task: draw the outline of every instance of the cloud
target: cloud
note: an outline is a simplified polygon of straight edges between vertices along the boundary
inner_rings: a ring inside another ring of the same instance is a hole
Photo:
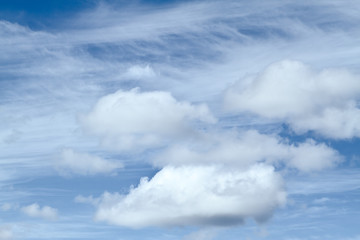
[[[271,135],[261,134],[254,130],[249,130],[238,134],[227,134],[221,133],[205,136],[207,142],[201,142],[197,139],[196,143],[192,142],[188,144],[179,144],[170,147],[156,157],[152,162],[157,166],[175,165],[192,164],[199,165],[214,164],[223,164],[229,166],[240,168],[248,167],[259,162],[266,162],[269,164],[283,164],[290,168],[295,168],[301,171],[307,172],[320,170],[335,166],[338,163],[342,161],[342,156],[335,150],[327,146],[323,143],[316,143],[314,140],[310,139],[302,143],[294,144],[289,144],[286,139],[283,139],[275,135]]]
[[[43,206],[42,208],[36,203],[29,205],[21,208],[22,212],[31,217],[42,218],[48,220],[56,220],[58,216],[57,211],[57,209],[47,206]]]
[[[200,26],[213,18],[219,17],[221,14],[215,10],[224,4],[212,3],[207,3],[197,2],[189,4],[179,4],[175,7],[155,8],[149,8],[145,11],[141,8],[128,8],[124,11],[119,11],[119,9],[113,5],[104,4],[100,4],[98,8],[93,11],[88,11],[80,15],[78,19],[74,19],[70,26],[79,25],[75,27],[81,31],[77,30],[70,31],[70,34],[73,34],[71,39],[67,34],[64,36],[67,42],[86,43],[90,41],[94,43],[113,42],[125,41],[141,39],[146,39],[159,40],[160,36],[168,34],[176,34],[180,32],[199,31],[201,30]],[[125,8],[121,5],[122,10]]]
[[[7,203],[3,203],[0,208],[2,211],[8,211],[13,210],[18,208],[18,205],[17,204]]]
[[[287,181],[288,193],[291,194],[296,195],[300,194],[305,195],[315,194],[320,195],[329,195],[329,194],[346,192],[355,191],[359,188],[360,182],[360,172],[356,169],[339,169],[331,171],[322,172],[321,174],[311,174],[289,177]]]
[[[9,226],[0,226],[0,240],[8,240],[13,239],[13,235],[12,228]]]
[[[271,65],[255,78],[248,81],[241,81],[228,89],[225,95],[225,106],[229,111],[246,112],[250,112],[259,115],[259,116],[289,123],[295,132],[300,133],[304,133],[308,131],[314,131],[326,137],[335,138],[351,138],[360,136],[360,110],[357,106],[360,92],[360,84],[359,77],[350,73],[346,70],[332,69],[327,69],[320,71],[316,71],[300,62],[285,60]]]
[[[156,75],[155,70],[154,72],[153,68],[148,65],[144,66],[135,65],[129,68],[128,69],[122,77],[124,78],[137,80],[141,80],[155,77]]]
[[[118,150],[139,150],[143,148],[152,147],[162,145],[165,139],[174,138],[179,138],[195,133],[191,125],[197,122],[214,123],[216,120],[211,114],[206,105],[193,105],[187,102],[180,102],[173,98],[171,94],[167,92],[156,91],[150,92],[141,92],[137,89],[133,89],[129,91],[118,91],[103,97],[98,101],[90,113],[81,117],[81,122],[86,130],[102,139],[102,144],[107,147]]]
[[[323,143],[317,143],[313,140],[310,139],[305,142],[300,144],[296,147],[292,147],[290,150],[291,157],[289,161],[289,165],[294,167],[302,171],[308,172],[315,170],[322,170],[326,168],[334,167],[343,160],[343,157],[335,150],[327,146]]]
[[[61,154],[61,158],[57,163],[56,168],[60,174],[68,175],[69,174],[76,174],[85,176],[88,175],[111,173],[123,167],[123,164],[118,162],[109,161],[96,156],[93,156],[86,153],[80,153],[75,151],[71,149],[64,149]]]
[[[99,221],[106,221],[112,224],[136,228],[150,226],[180,226],[189,225],[224,226],[242,224],[246,218],[253,218],[261,222],[269,218],[275,208],[285,203],[286,195],[280,175],[274,172],[272,167],[264,165],[256,165],[244,171],[225,169],[215,166],[198,166],[166,167],[161,170],[150,180],[142,178],[139,185],[131,190],[128,195],[104,193],[94,218]]]
[[[5,135],[0,139],[9,143],[9,147],[2,151],[1,176],[1,185],[21,182],[29,177],[36,179],[43,174],[48,176],[51,165],[47,158],[60,146],[80,146],[86,152],[95,152],[93,138],[81,137],[73,130],[78,127],[73,119],[76,113],[87,111],[89,106],[99,97],[110,93],[117,89],[127,89],[135,84],[148,91],[148,87],[179,99],[164,112],[175,114],[171,111],[188,116],[180,124],[166,116],[153,121],[152,110],[159,110],[165,100],[160,100],[160,104],[144,104],[143,111],[133,101],[151,95],[162,95],[157,92],[130,94],[124,90],[121,94],[112,94],[114,100],[123,96],[132,103],[127,110],[119,111],[108,102],[101,107],[109,107],[109,112],[95,120],[95,110],[89,125],[85,127],[89,132],[99,137],[104,145],[113,149],[140,151],[151,146],[163,146],[172,141],[170,148],[156,162],[166,172],[168,168],[205,168],[206,163],[224,165],[232,170],[241,172],[248,167],[259,162],[270,164],[283,164],[305,171],[319,170],[335,165],[340,159],[336,152],[324,144],[310,140],[297,144],[288,144],[285,139],[249,132],[239,136],[223,136],[222,132],[227,126],[217,125],[220,137],[205,143],[192,139],[189,143],[183,136],[209,125],[199,116],[191,118],[201,105],[189,104],[206,101],[221,119],[217,96],[230,83],[246,75],[259,72],[269,63],[291,56],[309,63],[317,69],[332,66],[341,66],[357,70],[360,50],[358,40],[359,4],[342,2],[284,3],[280,1],[228,1],[226,5],[221,1],[198,1],[146,8],[114,8],[108,6],[80,15],[80,19],[69,19],[69,24],[61,22],[46,32],[46,23],[41,27],[44,31],[35,31],[17,24],[0,21],[1,75],[4,79],[1,90],[2,102],[5,115],[0,116]],[[288,122],[297,133],[313,129],[325,136],[352,136],[358,124],[358,111],[351,100],[338,101],[339,97],[335,94],[327,98],[319,98],[327,103],[316,103],[323,111],[307,113],[307,109],[291,108],[300,112],[290,112],[290,116],[281,116],[284,106],[271,108],[279,115],[267,117]],[[358,187],[354,178],[339,182],[337,175],[331,182],[319,175],[318,179],[304,180],[302,186],[288,186],[289,191],[307,193],[309,187],[324,191]],[[96,174],[92,164],[88,171],[74,164],[79,161],[71,161],[63,166],[66,171],[79,175]],[[232,126],[249,125],[248,119],[237,116]],[[120,81],[125,73],[133,80],[151,77],[153,81]],[[29,198],[10,189],[7,194],[13,199]],[[78,197],[74,200],[97,204],[97,198]],[[97,157],[82,153],[73,152],[90,161]],[[195,111],[188,111],[178,106],[187,102]],[[317,79],[320,72],[310,70],[309,76]],[[131,115],[128,126],[121,116]],[[148,162],[148,155],[144,154],[139,157]],[[199,185],[206,187],[208,182],[203,180]],[[243,88],[240,83],[234,93]],[[157,68],[140,64],[146,62]],[[153,187],[151,179],[146,185]],[[304,118],[293,117],[298,113]],[[308,102],[304,97],[300,104]],[[153,76],[154,68],[159,75]],[[156,123],[162,127],[151,127]],[[343,88],[350,85],[345,81]],[[74,182],[73,189],[79,186]],[[167,129],[167,123],[173,126]],[[339,92],[340,86],[334,89]]]
[[[74,201],[77,203],[87,203],[95,206],[99,204],[100,199],[99,198],[95,198],[92,196],[85,197],[81,195],[79,195],[75,197]]]

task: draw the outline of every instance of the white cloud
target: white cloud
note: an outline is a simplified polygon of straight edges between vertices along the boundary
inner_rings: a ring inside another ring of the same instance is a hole
[[[92,196],[85,197],[81,195],[79,195],[75,197],[74,201],[77,203],[87,203],[92,205],[96,205],[95,206],[99,204],[100,199],[99,198],[95,198]]]
[[[10,82],[5,81],[1,94],[7,115],[1,117],[4,129],[21,129],[15,120],[29,119],[32,123],[37,115],[45,116],[44,121],[37,125],[26,124],[29,131],[9,135],[3,139],[15,146],[2,153],[2,159],[15,165],[1,163],[1,184],[9,184],[5,181],[15,168],[20,181],[27,176],[37,177],[50,167],[46,157],[58,146],[68,146],[77,143],[93,151],[93,145],[84,145],[85,138],[77,138],[73,131],[77,126],[69,121],[54,122],[54,117],[60,115],[72,120],[74,112],[83,112],[97,97],[122,86],[118,80],[120,73],[130,62],[153,61],[157,71],[166,73],[150,88],[171,92],[182,99],[215,102],[217,94],[229,83],[242,76],[256,72],[266,64],[291,56],[318,66],[344,66],[355,69],[358,65],[360,49],[358,44],[359,32],[356,27],[359,17],[359,4],[342,2],[332,3],[327,2],[284,4],[280,1],[257,2],[230,1],[226,4],[212,1],[170,5],[170,7],[151,9],[113,9],[108,7],[105,12],[91,12],[83,18],[83,24],[75,19],[69,19],[73,24],[59,24],[70,28],[76,25],[75,29],[52,29],[50,33],[35,31],[15,24],[0,22],[1,60],[4,66],[0,71]],[[283,157],[289,165],[308,171],[333,165],[338,159],[332,150],[325,146],[311,141],[295,146],[287,146],[276,138],[254,135],[254,144],[260,144],[269,155],[262,153],[245,139],[230,138],[217,141],[207,149],[177,144],[173,154],[189,151],[192,157],[188,159],[177,156],[158,164],[172,164],[178,166],[194,162],[224,162],[232,167],[234,163],[246,166],[265,158],[268,163]],[[344,108],[336,106],[310,116],[300,111],[304,118],[300,118],[291,126],[298,132],[309,129],[337,136],[351,136],[358,125],[358,110],[351,104]],[[104,144],[117,149],[135,149],[157,145],[165,138],[177,138],[181,131],[159,131],[160,127],[154,130],[147,126],[148,113],[129,120],[144,119],[137,127],[146,126],[141,132],[120,130],[116,124],[95,133],[102,138]],[[136,67],[127,69],[134,79],[151,76],[151,69]],[[345,183],[335,178],[332,184],[342,184],[341,188],[318,186],[321,190],[334,188],[343,190],[345,186],[357,187],[353,178]],[[303,187],[313,187],[315,182],[330,183],[322,178],[306,182]],[[71,162],[67,170],[88,174],[81,170]],[[96,199],[78,197],[77,201],[96,203]],[[121,114],[133,113],[134,104]],[[275,10],[280,6],[284,10],[280,17]],[[331,33],[322,26],[331,24]],[[113,118],[113,113],[104,114],[104,118]],[[340,28],[345,21],[354,23]],[[148,104],[144,111],[152,110],[152,105]],[[300,188],[289,186],[290,191],[296,191]],[[240,123],[239,119],[233,122],[237,127]],[[30,158],[28,149],[36,156]],[[139,80],[136,84],[150,84]],[[40,155],[45,156],[44,160],[38,161]],[[13,196],[17,193],[12,190],[8,193]],[[23,138],[27,138],[27,142],[18,142]],[[348,14],[342,11],[352,12],[353,18]],[[159,124],[167,123],[166,117]],[[24,200],[18,193],[16,198]],[[353,123],[349,125],[349,119],[353,119]],[[119,131],[112,135],[111,130]],[[93,130],[99,127],[89,126]],[[241,152],[236,147],[244,148]],[[180,109],[175,107],[175,113]],[[120,119],[115,117],[114,122]]]
[[[9,211],[15,209],[19,208],[18,207],[18,206],[17,204],[7,203],[3,203],[0,208],[2,211]]]
[[[225,107],[231,111],[239,111],[255,113],[263,117],[284,121],[290,124],[293,129],[298,133],[303,133],[310,130],[315,131],[324,136],[335,138],[348,138],[360,136],[360,111],[357,107],[360,90],[360,84],[359,77],[352,74],[344,70],[328,69],[318,72],[299,62],[286,60],[272,64],[254,79],[248,83],[240,82],[228,89],[225,95]]]
[[[0,226],[0,240],[8,240],[13,239],[13,235],[12,228],[9,226]]]
[[[187,102],[180,102],[175,100],[170,93],[158,91],[150,92],[140,92],[137,88],[130,91],[119,91],[101,98],[96,104],[91,112],[81,118],[81,122],[87,131],[102,138],[102,144],[113,149],[124,150],[132,150],[136,148],[137,151],[142,148],[157,146],[162,144],[165,138],[176,138],[194,133],[192,123],[199,121],[209,123],[213,123],[216,121],[209,111],[206,105],[193,105]]]
[[[93,156],[86,153],[80,153],[75,151],[71,149],[64,149],[61,154],[61,158],[57,163],[56,168],[60,174],[68,175],[68,174],[91,175],[100,174],[111,173],[118,169],[123,167],[123,163],[109,161],[96,156]]]
[[[113,7],[106,4],[102,4],[94,11],[89,11],[81,15],[79,19],[74,20],[78,25],[82,25],[82,29],[77,31],[68,31],[72,38],[67,35],[64,36],[67,42],[86,43],[90,41],[94,43],[126,41],[140,39],[154,39],[158,41],[160,36],[167,34],[173,34],[192,31],[201,31],[201,25],[213,18],[219,17],[221,14],[217,11],[219,7],[225,6],[223,4],[205,3],[198,2],[189,4],[181,4],[176,7],[156,9],[150,8],[145,11],[136,11],[136,8],[127,8],[125,13]]]
[[[216,226],[241,224],[247,218],[253,218],[259,221],[263,221],[270,217],[274,209],[286,202],[286,196],[281,178],[272,167],[264,165],[256,165],[247,170],[242,171],[226,169],[214,165],[201,167],[197,166],[166,167],[161,170],[150,180],[142,178],[139,185],[131,190],[128,195],[104,193],[96,213],[95,219],[118,225],[136,228],[148,226],[172,226],[195,225],[212,225]]]
[[[342,160],[341,156],[338,152],[322,143],[317,143],[310,139],[305,142],[296,145],[287,143],[285,139],[272,135],[261,134],[254,130],[250,130],[244,132],[238,136],[234,134],[213,134],[216,136],[206,135],[206,143],[202,144],[198,142],[185,145],[177,145],[170,147],[166,150],[158,155],[154,160],[154,164],[158,166],[190,164],[209,164],[213,163],[236,167],[248,167],[255,163],[264,161],[270,164],[284,163],[287,167],[295,168],[306,172],[320,170],[334,166]]]
[[[343,108],[339,108],[331,107],[324,109],[322,113],[315,115],[297,119],[291,120],[291,123],[294,130],[299,133],[303,133],[307,130],[313,130],[327,137],[339,139],[344,138],[360,137],[360,109],[356,108],[354,103],[349,103],[349,105]]]
[[[5,203],[1,205],[1,210],[4,211],[8,211],[12,209],[12,205],[9,203]]]
[[[137,80],[141,80],[155,77],[156,75],[156,74],[153,69],[153,68],[148,65],[144,66],[135,65],[129,68],[128,68],[124,75],[121,77],[125,78]]]
[[[57,211],[57,209],[47,206],[40,207],[37,203],[35,203],[21,208],[22,212],[31,217],[44,218],[42,219],[51,220],[56,220],[58,216]]]
[[[305,142],[298,145],[297,147],[291,146],[289,150],[290,157],[289,161],[289,165],[303,171],[307,172],[317,170],[321,170],[327,168],[334,167],[343,160],[343,157],[335,150],[327,146],[323,143],[317,143],[310,139]]]

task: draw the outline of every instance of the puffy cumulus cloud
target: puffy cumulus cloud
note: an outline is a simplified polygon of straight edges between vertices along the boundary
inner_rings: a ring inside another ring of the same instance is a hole
[[[91,175],[100,174],[111,173],[118,169],[123,167],[123,163],[109,161],[96,156],[91,155],[86,153],[80,153],[75,151],[71,149],[64,149],[61,154],[60,158],[56,165],[56,168],[60,174],[65,175],[75,174],[82,175]]]
[[[286,194],[283,188],[282,178],[274,171],[273,167],[262,165],[255,165],[248,169],[242,171],[230,169],[225,169],[215,165],[210,166],[188,166],[174,167],[168,166],[159,171],[152,179],[142,178],[139,185],[131,190],[128,195],[104,193],[102,197],[95,216],[95,220],[106,221],[113,224],[135,228],[149,226],[181,226],[186,225],[223,226],[241,224],[247,218],[253,218],[260,222],[269,218],[275,208],[286,202]]]
[[[360,78],[344,70],[334,69],[327,69],[320,71],[313,70],[308,66],[300,62],[285,60],[271,65],[254,79],[242,81],[229,88],[225,95],[225,107],[231,111],[241,111],[254,113],[264,117],[275,119],[289,123],[297,133],[303,133],[310,130],[315,131],[326,137],[339,138],[348,138],[360,136],[360,111],[358,108],[358,101],[360,90]]]
[[[154,160],[154,164],[161,167],[169,164],[177,166],[185,164],[192,164],[196,165],[203,164],[223,164],[227,166],[238,167],[242,168],[250,166],[258,162],[266,162],[269,164],[284,164],[288,167],[297,169],[306,172],[320,170],[334,166],[342,160],[342,156],[335,150],[322,143],[317,143],[310,139],[302,143],[296,144],[289,144],[286,140],[274,135],[269,135],[261,134],[254,130],[248,130],[237,136],[235,134],[210,136],[208,138],[208,143],[202,144],[174,145],[158,155]]]
[[[118,150],[138,150],[144,148],[158,146],[162,144],[165,139],[175,139],[193,133],[194,131],[192,124],[197,122],[214,123],[216,120],[209,111],[206,105],[193,105],[187,102],[180,102],[173,98],[171,94],[167,92],[156,91],[150,92],[140,92],[137,88],[130,91],[119,91],[101,98],[96,104],[90,113],[80,118],[81,121],[86,130],[92,134],[99,136],[102,140],[102,144],[107,147]]]
[[[0,240],[8,240],[13,239],[13,232],[11,227],[9,226],[0,226]]]
[[[51,220],[56,220],[58,216],[57,209],[47,206],[40,207],[37,203],[35,203],[21,208],[22,212],[31,217],[44,218],[42,219]]]
[[[315,115],[292,120],[291,124],[293,129],[298,133],[303,133],[307,130],[313,130],[325,136],[337,139],[343,139],[355,137],[360,137],[360,109],[356,108],[354,103],[349,103],[348,107],[342,108],[337,108],[331,107],[324,109],[322,113]]]
[[[335,167],[334,166],[342,161],[343,157],[335,150],[329,147],[323,143],[316,143],[314,140],[310,139],[305,142],[289,148],[289,158],[288,162],[289,166],[294,167],[302,171],[308,172],[312,171],[321,170],[325,168]]]

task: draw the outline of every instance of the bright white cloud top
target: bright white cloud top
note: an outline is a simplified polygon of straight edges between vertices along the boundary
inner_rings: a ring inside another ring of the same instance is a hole
[[[99,220],[105,220],[114,224],[136,228],[150,226],[175,226],[198,225],[223,226],[242,224],[246,218],[250,217],[262,222],[270,217],[275,208],[286,203],[286,192],[284,191],[281,177],[275,173],[273,168],[265,165],[256,165],[245,171],[232,170],[217,166],[195,167],[191,166],[173,167],[165,167],[150,180],[143,178],[138,186],[130,191],[127,196],[105,193],[102,197],[95,218]]]
[[[276,240],[357,239],[360,234],[358,226],[360,173],[360,54],[359,39],[360,5],[358,1],[234,1],[162,1],[144,0],[133,2],[107,0],[83,1],[17,1],[3,0],[0,10],[0,239],[45,239],[214,240],[263,239]]]

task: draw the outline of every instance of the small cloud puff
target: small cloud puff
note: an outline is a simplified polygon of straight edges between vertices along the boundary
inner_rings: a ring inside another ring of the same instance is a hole
[[[9,240],[13,239],[13,232],[11,226],[0,226],[0,240]]]
[[[90,204],[96,206],[99,204],[100,200],[99,198],[95,198],[92,196],[85,197],[81,195],[79,195],[75,197],[74,201],[77,203],[85,203]]]
[[[48,220],[56,220],[58,217],[58,213],[57,209],[47,206],[40,207],[37,203],[35,203],[21,208],[22,212],[31,217],[42,218]]]
[[[127,69],[127,70],[123,76],[122,77],[127,79],[140,80],[152,78],[156,76],[156,74],[152,67],[151,67],[148,65],[144,66],[134,65]]]
[[[108,173],[113,173],[114,171],[123,167],[123,163],[109,161],[96,156],[91,155],[86,153],[80,153],[75,151],[71,149],[64,149],[61,154],[60,160],[56,163],[56,168],[60,174],[65,175],[69,175],[74,174],[86,176],[87,175],[103,174]]]
[[[0,208],[2,211],[8,211],[16,209],[18,209],[19,206],[17,204],[9,203],[3,203]]]

